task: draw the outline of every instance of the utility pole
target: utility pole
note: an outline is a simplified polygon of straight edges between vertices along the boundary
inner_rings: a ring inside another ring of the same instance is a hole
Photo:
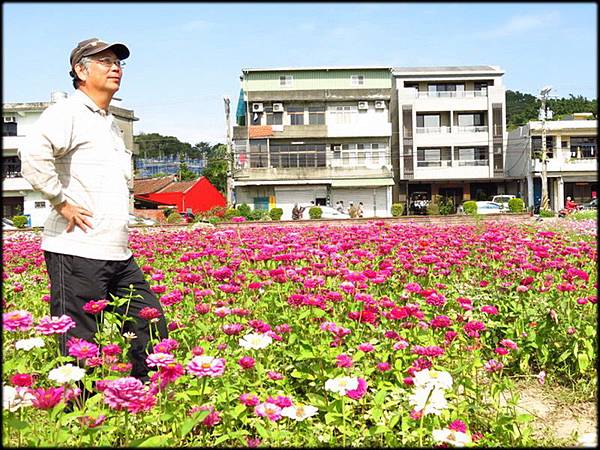
[[[227,168],[227,182],[226,197],[228,206],[233,205],[233,164],[232,145],[231,138],[230,115],[230,100],[228,96],[223,96],[224,103],[226,119],[227,133],[227,148],[226,152]]]
[[[546,119],[547,115],[546,108],[546,101],[549,93],[552,88],[550,85],[542,89],[540,93],[541,99],[540,117],[542,124],[542,135],[541,139],[542,157],[541,185],[542,191],[540,210],[549,210],[549,203],[547,179],[547,157],[546,134]]]

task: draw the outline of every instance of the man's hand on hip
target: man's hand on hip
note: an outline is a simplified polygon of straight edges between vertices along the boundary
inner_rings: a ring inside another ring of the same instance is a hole
[[[77,225],[80,228],[85,232],[87,232],[87,228],[91,229],[93,228],[90,222],[85,216],[93,217],[93,214],[85,208],[69,203],[66,200],[55,206],[55,208],[59,214],[68,220],[67,232],[72,232]]]

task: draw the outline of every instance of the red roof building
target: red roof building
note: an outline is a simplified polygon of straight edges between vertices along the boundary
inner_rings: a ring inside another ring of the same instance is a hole
[[[178,212],[182,213],[191,210],[194,214],[196,213],[210,210],[216,207],[226,207],[226,199],[214,186],[207,178],[203,177],[190,181],[176,181],[176,175],[165,176],[165,177],[134,180],[134,198],[137,203],[149,207],[157,208],[166,205],[175,207]]]

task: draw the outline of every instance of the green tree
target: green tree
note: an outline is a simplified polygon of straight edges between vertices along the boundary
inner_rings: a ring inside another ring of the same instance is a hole
[[[189,169],[186,163],[182,162],[179,165],[179,167],[178,176],[180,181],[189,181],[194,180],[198,178],[198,175],[194,172]]]
[[[226,194],[227,184],[227,173],[229,164],[226,145],[220,143],[212,146],[202,142],[198,144],[194,147],[198,148],[206,160],[206,165],[204,169],[203,174],[221,193]]]

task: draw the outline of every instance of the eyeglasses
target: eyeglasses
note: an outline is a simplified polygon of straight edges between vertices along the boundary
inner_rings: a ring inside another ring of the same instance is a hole
[[[118,59],[113,59],[109,57],[104,57],[106,58],[93,59],[91,60],[101,64],[106,67],[110,68],[114,64],[116,64],[119,68],[123,68],[126,64],[126,63]]]

